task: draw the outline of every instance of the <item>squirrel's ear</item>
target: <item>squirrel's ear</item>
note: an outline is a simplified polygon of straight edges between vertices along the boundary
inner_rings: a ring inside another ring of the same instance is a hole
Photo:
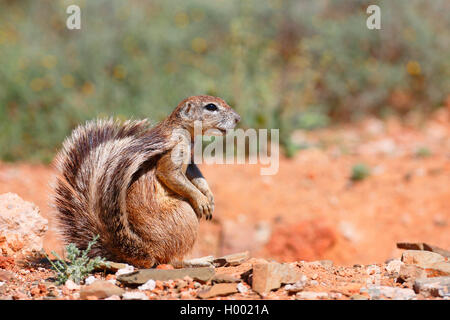
[[[195,111],[194,105],[190,102],[188,102],[181,108],[180,113],[180,115],[182,119],[188,120],[192,119]]]

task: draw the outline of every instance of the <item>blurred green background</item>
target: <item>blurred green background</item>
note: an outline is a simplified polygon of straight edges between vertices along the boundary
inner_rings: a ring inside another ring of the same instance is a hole
[[[345,1],[243,0],[140,1],[100,0],[91,1],[21,0],[0,0],[0,160],[50,161],[66,135],[80,122],[97,116],[146,117],[159,122],[185,97],[198,94],[210,94],[222,97],[242,115],[241,128],[279,128],[283,145],[289,149],[291,131],[296,128],[312,129],[344,121],[356,121],[369,113],[382,117],[392,114],[403,115],[411,111],[426,114],[445,103],[450,89],[450,61],[449,56],[450,4],[448,0]],[[67,30],[66,25],[66,7],[74,3],[81,7],[81,30]],[[371,3],[381,6],[381,31],[366,29],[367,8]]]

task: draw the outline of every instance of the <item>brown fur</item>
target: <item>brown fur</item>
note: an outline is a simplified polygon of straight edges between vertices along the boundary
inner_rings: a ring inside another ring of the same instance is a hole
[[[193,121],[201,121],[205,129],[216,128],[223,130],[231,128],[239,120],[239,116],[221,99],[208,96],[196,96],[183,100],[169,117],[151,129],[146,120],[121,122],[110,120],[95,120],[78,127],[64,143],[62,150],[55,159],[58,175],[54,191],[54,204],[56,208],[56,217],[66,243],[74,243],[83,250],[97,233],[100,238],[91,252],[93,256],[100,255],[111,260],[127,262],[140,267],[150,267],[155,264],[166,263],[183,257],[193,246],[197,236],[198,220],[201,216],[210,217],[214,207],[213,197],[205,180],[194,164],[178,166],[169,159],[170,151],[180,142],[171,140],[171,134],[174,129],[187,129],[192,135]],[[220,106],[217,112],[208,112],[203,107],[210,102]]]

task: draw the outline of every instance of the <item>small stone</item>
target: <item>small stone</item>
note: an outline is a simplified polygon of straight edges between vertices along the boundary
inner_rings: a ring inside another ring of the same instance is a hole
[[[304,291],[302,292],[298,292],[296,295],[297,298],[300,299],[312,300],[328,298],[328,293],[324,292],[318,292]]]
[[[121,300],[120,296],[116,295],[112,295],[112,296],[106,298],[103,300]]]
[[[316,273],[314,273],[311,277],[312,280],[316,280],[318,278],[318,274]]]
[[[236,266],[241,264],[249,259],[249,251],[244,251],[246,252],[242,252],[228,255],[217,258],[213,260],[213,262],[214,266],[218,267],[227,266]]]
[[[307,284],[307,277],[304,275],[303,275],[300,280],[296,282],[293,284],[287,284],[284,289],[290,293],[295,293],[299,292],[303,290]]]
[[[40,289],[37,287],[35,287],[30,290],[30,294],[35,297],[36,296],[40,295]]]
[[[188,283],[186,281],[182,280],[181,280],[177,283],[176,288],[179,290],[181,290],[188,286]]]
[[[87,285],[89,285],[98,280],[98,279],[93,276],[90,276],[88,277],[84,280],[84,283]]]
[[[192,296],[192,292],[190,291],[184,291],[180,293],[180,298],[183,299],[190,299],[194,298]]]
[[[237,283],[241,281],[241,279],[231,275],[227,274],[217,274],[211,279],[212,283]]]
[[[337,292],[330,292],[329,294],[329,298],[332,299],[340,299],[342,298],[342,294]]]
[[[440,262],[444,262],[445,258],[439,254],[429,251],[412,250],[408,250],[403,252],[402,257],[402,261],[406,264],[413,264],[423,268],[429,268],[434,264]]]
[[[391,274],[398,273],[399,273],[401,268],[404,264],[401,260],[397,259],[394,259],[387,263],[387,264],[385,267],[386,271]]]
[[[366,272],[368,275],[372,275],[379,274],[381,272],[379,267],[376,265],[369,265],[366,270]]]
[[[318,281],[314,280],[311,280],[310,283],[311,286],[317,286],[319,284]]]
[[[220,283],[214,285],[208,289],[199,293],[198,297],[202,299],[207,299],[212,298],[218,296],[224,296],[238,292],[237,285],[236,283]]]
[[[115,273],[116,277],[118,277],[122,275],[126,275],[134,272],[134,267],[130,265],[126,265],[125,267],[120,269]]]
[[[213,267],[202,267],[200,268],[186,268],[170,270],[152,269],[142,269],[129,274],[122,275],[118,276],[117,280],[127,285],[141,285],[151,279],[156,280],[166,281],[172,279],[183,279],[186,275],[197,281],[205,283],[211,279],[214,275],[215,271]]]
[[[248,288],[242,283],[238,283],[237,286],[237,288],[240,293],[244,293],[248,292]]]
[[[80,298],[85,299],[89,296],[95,296],[100,299],[102,299],[114,295],[120,295],[125,291],[115,285],[114,285],[107,281],[97,280],[91,284],[82,287],[80,293]]]
[[[138,292],[135,291],[131,292],[126,292],[122,294],[123,301],[124,300],[149,300],[149,299],[145,293],[141,292]]]
[[[288,264],[282,264],[274,262],[269,263],[258,263],[253,265],[252,289],[257,292],[261,294],[265,293],[278,288],[284,283],[285,284],[295,283],[301,279],[303,275],[296,266]]]
[[[78,290],[80,289],[80,285],[77,284],[70,279],[65,282],[65,287],[69,290]]]
[[[358,294],[354,294],[356,295],[353,295],[349,298],[352,300],[368,300],[369,298],[365,296]]]
[[[154,290],[156,288],[156,284],[155,280],[151,279],[142,285],[137,288],[142,291],[147,290]]]

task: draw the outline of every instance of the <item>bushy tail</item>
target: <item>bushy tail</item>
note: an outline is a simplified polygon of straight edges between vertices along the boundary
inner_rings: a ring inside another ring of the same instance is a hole
[[[75,129],[70,137],[66,139],[60,152],[56,157],[55,162],[58,174],[54,190],[54,202],[59,228],[66,243],[75,243],[79,248],[84,249],[96,234],[101,235],[96,245],[92,250],[92,255],[101,255],[112,260],[115,257],[126,255],[130,256],[145,255],[145,248],[140,238],[129,226],[126,209],[126,191],[133,180],[133,176],[146,161],[170,148],[158,126],[150,129],[146,120],[136,121],[129,121],[122,123],[111,119],[91,121]]]

